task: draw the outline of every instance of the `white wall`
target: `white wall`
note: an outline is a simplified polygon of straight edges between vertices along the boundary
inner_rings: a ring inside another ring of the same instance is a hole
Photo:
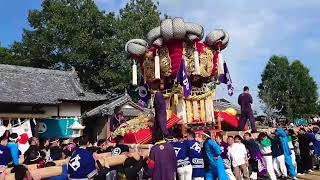
[[[61,103],[63,104],[59,105],[59,116],[81,116],[81,105],[77,103]]]

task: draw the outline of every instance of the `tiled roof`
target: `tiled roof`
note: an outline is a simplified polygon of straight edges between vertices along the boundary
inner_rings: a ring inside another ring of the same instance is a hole
[[[140,107],[139,105],[133,102],[129,94],[125,93],[123,95],[111,101],[108,102],[110,103],[103,104],[99,106],[84,114],[85,117],[89,117],[99,115],[103,116],[106,115],[112,115],[114,112],[114,108],[117,106],[122,106],[126,104],[127,104],[133,107],[134,108],[123,108],[122,110],[125,116],[137,116],[143,112],[151,112],[151,110],[149,109]]]
[[[59,103],[64,100],[81,101],[104,101],[110,99],[105,95],[100,95],[84,91],[81,85],[77,75],[74,71],[64,71],[45,69],[27,67],[8,65],[0,64],[0,103],[10,103],[33,104],[55,104]]]

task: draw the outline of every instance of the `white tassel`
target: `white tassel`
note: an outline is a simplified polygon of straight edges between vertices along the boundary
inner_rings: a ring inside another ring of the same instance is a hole
[[[212,109],[214,109],[210,106],[214,106],[212,104],[213,99],[212,101],[211,96],[210,96],[206,98],[205,103],[206,122],[212,122],[214,117],[213,116]]]
[[[183,98],[179,98],[178,104],[177,107],[177,116],[183,119],[183,121],[186,125],[188,123],[187,119],[186,104]]]
[[[160,59],[158,53],[159,52],[156,52],[155,61],[155,79],[160,79]]]
[[[221,53],[221,51],[218,55],[218,75],[220,75],[224,74],[224,62],[223,57]]]
[[[193,109],[193,120],[197,122],[197,120],[198,122],[200,118],[199,113],[199,108],[198,101],[194,100],[192,101]]]
[[[135,87],[137,84],[137,67],[136,62],[135,60],[132,66],[132,83]]]
[[[195,73],[196,75],[200,75],[200,65],[199,58],[199,54],[196,48],[194,52],[194,57],[195,69]]]

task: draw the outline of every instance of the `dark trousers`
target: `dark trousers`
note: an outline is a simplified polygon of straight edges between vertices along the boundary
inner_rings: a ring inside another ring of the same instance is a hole
[[[307,172],[307,171],[312,169],[313,168],[312,165],[312,156],[307,154],[303,155],[301,155],[302,170],[303,172]]]
[[[252,131],[253,132],[257,132],[255,124],[255,119],[252,111],[245,111],[241,112],[239,127],[240,130],[244,130],[246,124],[248,119],[249,119]]]
[[[303,167],[302,161],[300,155],[296,155],[297,170],[297,173],[299,173],[303,174],[304,173],[303,170],[302,165]]]

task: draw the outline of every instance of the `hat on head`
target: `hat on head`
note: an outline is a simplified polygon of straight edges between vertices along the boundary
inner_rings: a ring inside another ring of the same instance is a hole
[[[17,133],[12,133],[11,135],[10,133],[9,139],[10,141],[15,142],[19,139],[19,137]]]
[[[204,131],[202,134],[208,138],[211,138],[211,135],[210,131]]]

